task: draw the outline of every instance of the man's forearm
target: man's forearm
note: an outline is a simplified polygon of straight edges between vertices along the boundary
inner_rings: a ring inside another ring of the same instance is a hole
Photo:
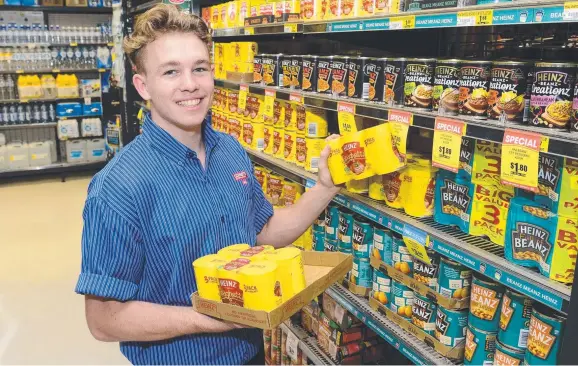
[[[223,332],[236,328],[233,325],[219,321],[196,312],[189,307],[163,305],[146,302],[137,301],[121,302],[97,298],[87,297],[86,302],[86,312],[89,328],[94,337],[102,341],[116,342],[125,341],[156,341],[169,339],[185,335],[199,333],[210,333]]]
[[[258,245],[272,245],[276,247],[282,247],[292,244],[314,221],[322,212],[328,204],[339,191],[339,188],[324,188],[318,184],[309,190],[293,205],[281,208],[275,210],[274,214],[267,223],[257,238]]]

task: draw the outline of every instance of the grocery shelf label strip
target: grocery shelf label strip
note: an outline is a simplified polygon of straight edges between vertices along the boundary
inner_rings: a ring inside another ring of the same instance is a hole
[[[485,26],[492,25],[493,21],[493,9],[487,9],[485,10],[480,10],[466,11],[458,12],[457,17],[457,27],[472,26]]]
[[[457,24],[457,14],[452,14],[429,15],[423,16],[416,16],[415,23],[415,28],[426,28],[449,27],[455,27]]]

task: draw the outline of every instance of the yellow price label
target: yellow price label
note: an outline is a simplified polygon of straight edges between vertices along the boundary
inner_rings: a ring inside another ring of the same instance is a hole
[[[296,23],[290,23],[284,25],[284,33],[296,33],[298,29],[298,27]]]
[[[431,260],[427,252],[427,247],[429,247],[430,241],[429,235],[424,232],[413,227],[405,224],[403,231],[403,240],[407,248],[410,255],[424,263],[431,265]],[[403,263],[403,258],[401,260]]]
[[[549,138],[545,136],[542,136],[540,148],[540,152],[548,152],[549,146]]]
[[[573,1],[569,2],[565,2],[564,5],[564,10],[562,16],[562,20],[566,21],[577,20],[578,20],[578,1]]]
[[[480,10],[466,11],[458,12],[457,19],[457,27],[468,26],[481,26],[492,25],[493,21],[493,9],[487,9],[485,10]]]
[[[103,68],[99,68],[98,71],[99,72],[103,73],[107,70]]]
[[[356,106],[350,103],[338,102],[337,110],[338,112],[338,119],[339,131],[341,135],[344,135],[357,132],[357,126],[355,120],[355,114]]]
[[[264,116],[268,118],[273,118],[274,114],[274,103],[276,96],[276,91],[274,90],[267,89],[265,90],[264,107]]]
[[[239,91],[238,104],[238,108],[240,111],[244,111],[246,107],[246,104],[248,95],[248,91],[249,89],[247,85],[240,85]]]
[[[53,69],[52,72],[55,73],[59,73],[60,71],[60,69]]]
[[[72,42],[69,44],[71,47],[75,47],[78,46],[78,43],[76,42]]]
[[[25,71],[20,69],[15,71],[17,72],[15,73],[20,74],[21,74]]]
[[[538,177],[539,155],[542,139],[542,135],[534,133],[509,129],[505,129],[502,145],[501,170],[501,183],[534,192],[538,192]]]
[[[451,171],[456,173],[459,169],[461,146],[462,138],[465,134],[467,125],[463,122],[441,117],[437,117],[435,123],[432,153],[432,165],[443,169]]]
[[[244,34],[247,35],[254,35],[254,28],[252,27],[246,27],[244,31]]]
[[[291,93],[289,96],[289,101],[300,104],[303,104],[303,97],[301,94],[295,93]]]
[[[390,30],[403,29],[411,29],[415,28],[415,15],[410,16],[391,17],[390,19],[389,28]]]

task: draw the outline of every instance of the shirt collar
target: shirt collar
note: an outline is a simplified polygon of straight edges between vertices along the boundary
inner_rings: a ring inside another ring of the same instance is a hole
[[[196,156],[195,152],[177,140],[166,131],[157,125],[152,119],[149,112],[145,116],[143,126],[143,137],[157,150],[170,159],[179,161],[185,159]],[[207,156],[217,144],[220,138],[219,134],[212,128],[210,115],[208,115],[203,122],[202,129],[203,139]]]

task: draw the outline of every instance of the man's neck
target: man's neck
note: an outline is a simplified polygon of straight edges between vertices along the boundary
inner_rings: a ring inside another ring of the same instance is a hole
[[[200,125],[190,130],[184,130],[175,125],[168,122],[162,118],[153,110],[151,110],[151,118],[158,126],[168,132],[172,137],[193,151],[197,153],[197,155],[202,154],[204,155],[205,149],[203,138],[203,126]]]

